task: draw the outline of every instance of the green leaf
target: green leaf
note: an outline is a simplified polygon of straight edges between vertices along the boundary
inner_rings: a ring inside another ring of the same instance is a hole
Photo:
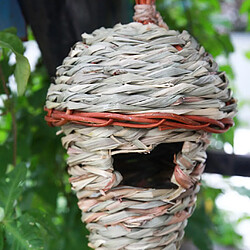
[[[234,48],[231,42],[229,35],[224,34],[219,36],[218,35],[218,39],[221,44],[223,47],[226,54],[227,55],[235,50],[234,49]]]
[[[249,12],[250,8],[250,1],[248,0],[244,0],[246,1],[243,1],[241,6],[240,9],[240,13],[242,14],[246,12]]]
[[[10,112],[1,117],[0,122],[0,155],[1,163],[0,174],[5,173],[5,170],[3,173],[4,165],[8,166],[6,165],[11,161],[5,161],[3,160],[7,158],[9,152],[5,150],[4,151],[3,147],[7,147],[7,138],[8,138],[12,128],[12,118]],[[3,113],[7,108],[7,104],[5,101],[4,104],[6,109],[2,109],[1,112]],[[6,145],[4,142],[6,141]],[[0,175],[0,176],[4,176],[2,175]],[[7,152],[7,154],[5,153]]]
[[[11,249],[14,249],[14,245],[16,248],[16,250],[23,249],[29,249],[29,244],[23,236],[22,233],[23,233],[17,225],[17,223],[13,222],[7,222],[6,224],[5,222],[5,227],[7,240],[9,243],[11,247]]]
[[[30,74],[30,66],[27,58],[19,54],[16,54],[16,65],[14,73],[17,84],[17,88],[18,92],[19,95],[23,95],[25,91],[28,81]]]
[[[14,73],[16,79],[18,92],[18,95],[23,95],[30,75],[30,66],[27,58],[22,55],[23,51],[23,47],[21,40],[16,36],[10,33],[8,33],[0,32],[0,47],[7,48],[9,49],[15,54],[16,58],[16,65]],[[21,45],[17,42],[17,40],[21,42]],[[12,36],[13,40],[12,42],[11,38]]]
[[[7,32],[1,31],[0,34],[0,47],[5,47],[5,46],[10,49],[15,53],[23,54],[24,50],[23,44],[22,42],[15,34]],[[7,47],[6,45],[7,43]]]
[[[58,231],[54,224],[53,224],[51,219],[47,213],[37,210],[33,210],[29,211],[29,213],[30,218],[32,217],[36,223],[39,223],[44,229],[47,232],[48,236],[53,237],[58,236]]]
[[[5,225],[7,240],[13,250],[25,250],[30,249],[34,250],[39,249],[44,249],[44,243],[41,232],[33,219],[33,218],[26,214],[25,214],[21,216],[17,222],[13,221],[9,221],[5,222]]]
[[[8,28],[7,28],[1,31],[2,32],[10,33],[16,35],[17,33],[17,28],[15,27],[10,27]]]
[[[250,51],[247,51],[245,54],[246,58],[250,59]]]
[[[234,144],[234,139],[235,127],[231,127],[233,128],[229,128],[231,129],[225,133],[221,135],[221,137],[223,140],[223,142],[227,142],[231,144],[233,148]]]
[[[0,184],[0,201],[1,203],[4,207],[5,214],[5,218],[8,219],[11,215],[13,211],[14,207],[15,200],[19,197],[23,190],[22,191],[22,186],[25,179],[27,170],[24,164],[19,164],[12,170]]]

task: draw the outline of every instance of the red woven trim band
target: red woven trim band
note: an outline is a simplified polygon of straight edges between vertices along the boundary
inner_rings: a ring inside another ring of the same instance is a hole
[[[180,128],[194,130],[202,130],[207,132],[216,133],[223,133],[227,131],[234,123],[231,118],[225,118],[220,120],[216,120],[201,116],[185,115],[179,115],[171,113],[161,113],[157,112],[151,113],[129,114],[109,113],[89,113],[81,112],[73,110],[61,111],[50,109],[44,108],[48,112],[45,119],[50,126],[60,126],[64,125],[68,123],[80,124],[86,126],[99,127],[103,127],[112,125],[117,126],[133,128],[153,128],[157,127],[161,130],[177,129]]]

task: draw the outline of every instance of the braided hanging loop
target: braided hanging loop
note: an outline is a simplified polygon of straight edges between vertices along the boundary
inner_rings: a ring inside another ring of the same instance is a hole
[[[133,17],[134,21],[144,23],[142,24],[154,23],[161,27],[168,29],[168,27],[166,23],[163,20],[159,12],[157,10],[156,12],[155,0],[136,0],[136,4],[134,8],[135,10],[134,16]]]

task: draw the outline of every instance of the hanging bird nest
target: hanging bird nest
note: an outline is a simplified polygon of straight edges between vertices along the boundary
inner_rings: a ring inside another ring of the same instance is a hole
[[[95,249],[179,249],[185,226],[194,209],[200,178],[205,166],[206,154],[210,133],[221,133],[227,131],[233,124],[232,118],[235,114],[236,104],[228,87],[228,81],[224,73],[217,71],[217,65],[209,54],[185,31],[168,30],[153,4],[142,4],[138,1],[136,7],[135,22],[123,25],[118,23],[114,28],[99,28],[91,34],[82,34],[82,41],[75,44],[61,66],[57,68],[56,78],[49,88],[46,104],[47,115],[45,120],[52,126],[61,126],[61,130],[65,135],[61,140],[69,156],[67,161],[71,184],[79,200],[78,205],[82,212],[82,221],[87,223],[89,231],[89,246]]]

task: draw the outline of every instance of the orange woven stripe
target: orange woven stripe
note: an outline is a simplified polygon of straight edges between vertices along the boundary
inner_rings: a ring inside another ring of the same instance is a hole
[[[80,124],[85,126],[100,127],[104,127],[112,125],[125,127],[136,128],[152,128],[157,127],[161,130],[164,130],[181,128],[193,130],[202,130],[207,132],[218,133],[224,133],[234,124],[232,118],[225,118],[221,120],[216,120],[209,118],[201,116],[181,115],[170,113],[162,113],[156,112],[152,113],[130,114],[108,113],[105,112],[101,113],[88,113],[70,110],[65,111],[61,111],[44,108],[49,113],[44,117],[50,126],[61,126],[67,123],[71,123]]]

